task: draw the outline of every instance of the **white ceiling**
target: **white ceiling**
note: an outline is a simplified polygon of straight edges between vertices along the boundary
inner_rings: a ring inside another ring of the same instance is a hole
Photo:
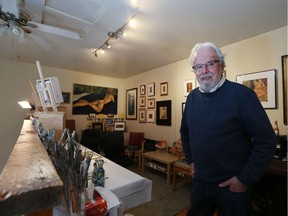
[[[39,23],[75,32],[80,39],[72,39],[54,34],[44,32],[40,25],[38,30],[34,30],[30,36],[26,35],[24,39],[18,39],[8,34],[0,34],[0,58],[15,60],[20,62],[35,63],[36,60],[40,61],[42,66],[46,66],[121,78],[125,78],[187,58],[191,49],[197,42],[212,41],[220,46],[224,46],[263,33],[282,27],[287,25],[287,0],[138,0],[136,5],[127,0],[25,0],[25,5],[21,5],[31,14],[33,22]],[[108,32],[113,32],[125,25],[135,13],[136,28],[126,27],[127,36],[116,40],[111,40],[112,47],[103,54],[99,53],[97,58],[93,55],[93,51],[102,45],[108,37]]]

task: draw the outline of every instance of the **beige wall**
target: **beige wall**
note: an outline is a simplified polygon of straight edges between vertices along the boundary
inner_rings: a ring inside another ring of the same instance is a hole
[[[155,82],[155,101],[172,100],[172,126],[158,126],[154,123],[140,123],[134,120],[127,121],[127,131],[141,131],[145,132],[145,137],[155,139],[165,139],[170,144],[180,136],[179,131],[182,112],[182,102],[185,102],[184,91],[184,80],[195,78],[187,59],[184,60],[155,69],[142,74],[125,79],[124,80],[58,69],[41,66],[45,77],[53,76],[57,76],[60,80],[62,91],[71,92],[72,94],[73,83],[110,87],[118,88],[119,97],[118,102],[118,113],[125,113],[125,104],[126,90],[132,88],[138,88],[138,99],[140,85]],[[282,82],[281,56],[287,54],[287,28],[282,28],[226,46],[221,49],[226,53],[227,77],[230,81],[235,81],[237,75],[254,72],[272,69],[277,69],[277,93],[278,109],[266,110],[271,122],[277,120],[279,124],[280,134],[286,134],[286,128],[283,123],[283,105]],[[0,154],[0,172],[5,163],[10,152],[18,137],[25,113],[16,102],[21,100],[30,98],[31,89],[28,80],[34,81],[39,78],[36,64],[25,64],[16,62],[12,62],[0,59],[0,78],[1,82],[0,89],[1,101],[2,101],[0,109],[1,113]],[[76,119],[77,134],[86,127],[86,116],[72,116],[72,110],[71,105],[65,105],[67,108],[67,117]],[[168,96],[160,96],[160,82],[168,82]]]

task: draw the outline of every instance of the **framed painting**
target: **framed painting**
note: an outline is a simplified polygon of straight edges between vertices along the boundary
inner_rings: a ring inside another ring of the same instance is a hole
[[[195,79],[190,79],[188,80],[184,80],[184,96],[187,97],[190,92],[195,88]]]
[[[114,124],[114,131],[125,131],[125,125],[126,125],[125,121],[116,121]]]
[[[155,123],[155,110],[147,110],[147,116],[146,114],[147,120],[147,122],[150,123]]]
[[[288,104],[287,96],[288,98],[287,89],[287,84],[288,80],[287,78],[288,74],[287,70],[288,64],[288,55],[285,55],[281,57],[282,65],[282,71],[283,89],[283,110],[284,124],[287,125],[288,125],[288,115],[287,110],[288,106],[287,102]]]
[[[118,89],[115,88],[86,85],[80,84],[73,84],[73,88],[72,115],[88,115],[91,113],[108,115],[109,114],[117,114],[118,100]]]
[[[273,70],[269,70],[252,73],[240,75],[236,76],[236,82],[244,85],[253,90],[256,94],[262,105],[265,109],[275,109],[276,107],[276,71],[274,68]]]
[[[141,107],[145,107],[146,105],[146,96],[140,96],[139,103],[140,108]]]
[[[156,104],[156,124],[158,125],[162,125],[171,126],[171,100],[168,100],[164,101],[157,101]]]
[[[155,107],[155,98],[149,98],[147,101],[147,108],[150,109],[154,109]]]
[[[154,82],[152,83],[148,83],[147,86],[147,96],[151,97],[149,96],[155,96],[155,83]]]
[[[140,85],[140,95],[145,95],[146,91],[146,86],[144,85]]]
[[[62,92],[63,102],[64,103],[69,104],[70,102],[70,92]]]
[[[141,123],[145,123],[146,121],[146,109],[139,109],[139,122]]]
[[[131,88],[133,89],[126,90],[126,119],[131,120],[137,120],[137,88]]]
[[[160,96],[163,96],[168,95],[168,82],[162,82],[164,83],[160,83]]]

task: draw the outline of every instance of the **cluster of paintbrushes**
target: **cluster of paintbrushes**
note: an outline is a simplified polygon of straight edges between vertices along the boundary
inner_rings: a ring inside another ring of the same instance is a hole
[[[75,132],[69,133],[69,129],[64,129],[61,137],[57,142],[54,138],[55,133],[55,129],[48,130],[43,128],[41,124],[37,123],[37,127],[36,127],[38,134],[50,157],[63,183],[64,188],[63,192],[65,204],[67,208],[69,216],[71,212],[76,213],[80,216],[82,210],[81,206],[85,206],[85,189],[87,185],[88,177],[88,171],[92,158],[92,154],[86,155],[86,150],[82,156],[82,151],[79,143],[75,141]],[[35,126],[35,120],[34,123]]]

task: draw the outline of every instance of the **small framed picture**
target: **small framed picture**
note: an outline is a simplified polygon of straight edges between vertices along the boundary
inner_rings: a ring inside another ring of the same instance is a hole
[[[157,101],[156,107],[157,105],[156,112],[156,124],[159,125],[164,125],[171,126],[171,107],[172,103],[171,100],[166,100],[168,101]]]
[[[146,91],[146,86],[144,85],[140,85],[140,95],[145,95]]]
[[[133,89],[126,90],[126,119],[135,120],[137,120],[137,88],[133,88]]]
[[[64,103],[69,104],[70,102],[70,93],[68,92],[62,92],[63,102]]]
[[[146,109],[139,109],[139,122],[141,123],[145,123],[146,121]]]
[[[154,82],[152,83],[148,83],[147,86],[147,96],[155,96],[155,83]]]
[[[195,79],[191,79],[187,80],[184,80],[184,96],[185,96],[187,97],[190,92],[195,88]]]
[[[140,107],[145,107],[146,105],[146,96],[140,96],[139,101],[140,99],[139,104]]]
[[[168,95],[168,82],[162,82],[164,83],[160,83],[160,96]]]
[[[155,123],[155,110],[147,110],[147,117],[146,115],[147,119],[147,122],[150,123]]]
[[[147,101],[147,108],[150,109],[154,109],[155,107],[155,98],[149,98]]]
[[[114,124],[114,131],[125,131],[125,125],[126,125],[125,121],[116,121]]]

